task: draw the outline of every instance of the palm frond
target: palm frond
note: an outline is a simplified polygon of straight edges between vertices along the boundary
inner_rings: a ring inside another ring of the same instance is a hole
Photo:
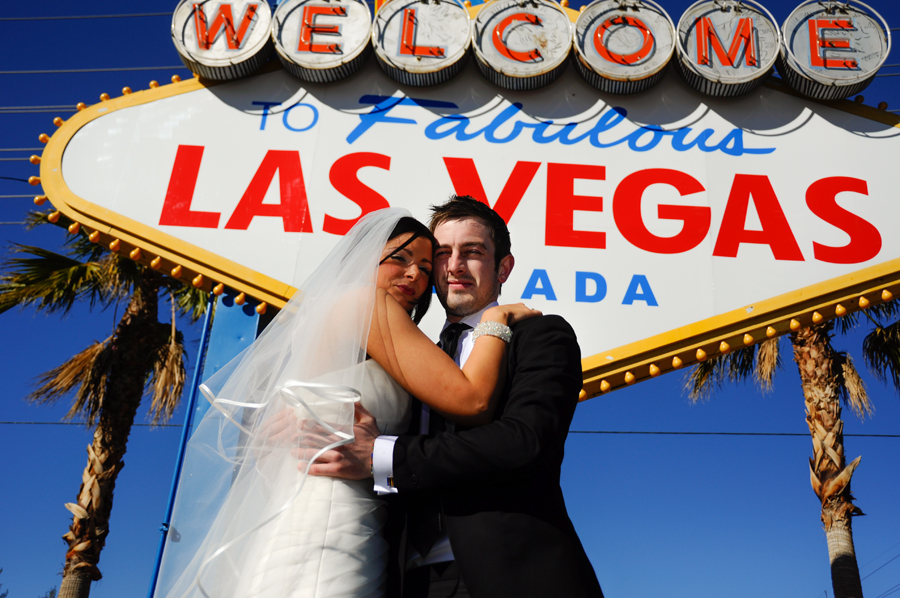
[[[756,361],[754,371],[754,377],[758,385],[763,392],[769,392],[772,390],[775,372],[781,367],[780,343],[780,339],[776,337],[762,342],[757,346],[756,355]]]
[[[895,319],[900,313],[900,302],[896,301],[890,301],[882,303],[873,306],[868,309],[869,313],[873,314],[877,317],[887,320]]]
[[[157,339],[168,337],[165,341],[158,343],[151,376],[152,399],[150,408],[153,424],[163,423],[167,421],[177,407],[184,389],[186,378],[185,358],[186,352],[182,334],[176,330],[176,306],[174,293],[170,293],[171,317],[170,326],[160,323],[158,329]]]
[[[101,270],[100,280],[102,284],[103,293],[107,296],[116,300],[123,300],[129,298],[131,294],[137,287],[143,268],[131,260],[112,253],[106,253],[97,263]]]
[[[170,341],[161,346],[156,356],[150,382],[151,402],[150,411],[153,424],[166,423],[177,407],[183,393],[186,381],[186,372],[185,361],[187,353],[183,343],[183,338],[180,332],[172,337]]]
[[[739,382],[753,379],[764,393],[771,390],[775,372],[781,367],[781,361],[778,342],[778,338],[767,340],[755,346],[743,347],[722,356],[711,358],[696,365],[686,376],[684,388],[689,392],[689,398],[694,401],[704,400],[708,398],[726,382]]]
[[[864,382],[860,376],[850,355],[845,352],[836,352],[833,362],[834,373],[839,382],[838,387],[841,401],[851,407],[856,416],[861,419],[872,415],[873,409]]]
[[[13,252],[28,255],[33,257],[10,257],[0,262],[0,314],[16,306],[34,305],[38,311],[68,313],[77,299],[88,298],[92,306],[98,302],[106,304],[110,299],[102,284],[100,267],[94,262],[84,263],[66,256],[34,246],[13,245]]]
[[[178,310],[183,315],[189,316],[192,323],[197,321],[204,316],[209,304],[209,294],[202,290],[194,287],[190,284],[181,283],[172,279],[169,287],[174,295]]]
[[[714,357],[699,363],[690,370],[685,378],[684,385],[684,390],[689,391],[689,397],[692,401],[696,402],[707,399],[712,395],[713,391],[719,388],[722,382],[720,374],[721,370],[720,357]]]
[[[878,379],[885,382],[890,381],[895,389],[900,393],[900,320],[886,327],[877,327],[866,336],[863,342],[863,355],[868,368]]]
[[[65,418],[70,419],[81,413],[84,417],[86,425],[91,426],[96,422],[103,400],[106,395],[106,384],[108,376],[111,337],[103,341],[94,343],[62,364],[39,376],[37,382],[40,386],[26,398],[31,402],[44,403],[52,403],[75,390],[75,399]]]
[[[723,356],[710,358],[694,367],[688,375],[685,384],[685,390],[689,390],[689,398],[694,401],[706,399],[727,380],[731,382],[745,380],[754,374],[754,347],[743,347]]]
[[[841,335],[846,334],[859,325],[862,321],[866,320],[864,312],[850,312],[843,316],[834,320],[834,327]]]

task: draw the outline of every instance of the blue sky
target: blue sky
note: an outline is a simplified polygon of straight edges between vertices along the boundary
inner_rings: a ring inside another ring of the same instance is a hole
[[[682,390],[681,374],[669,375],[589,401],[578,408],[572,431],[717,432],[773,432],[802,436],[740,436],[632,434],[571,434],[562,478],[569,509],[608,597],[732,597],[770,596],[813,597],[832,594],[827,552],[817,501],[809,485],[807,459],[811,452],[796,367],[787,353],[773,393],[764,395],[752,386],[726,386],[709,401],[692,405]],[[144,90],[151,79],[167,82],[173,73],[189,76],[185,69],[90,73],[5,74],[9,71],[131,67],[176,67],[180,62],[170,40],[168,15],[131,18],[68,20],[0,20],[5,50],[0,58],[0,106],[57,106],[96,102],[103,91],[117,96],[123,86]],[[72,518],[62,505],[75,499],[92,433],[80,426],[5,424],[0,425],[3,532],[0,548],[0,582],[11,598],[36,598],[59,583],[65,548],[61,538]],[[882,597],[900,584],[900,554],[900,480],[896,458],[900,438],[855,437],[851,434],[900,434],[900,399],[868,373],[857,359],[876,409],[873,417],[862,422],[845,410],[845,445],[848,457],[863,456],[852,485],[858,504],[868,516],[854,520],[854,535],[866,597]],[[134,427],[116,491],[110,534],[100,565],[105,578],[91,590],[95,598],[146,596],[179,440],[179,429]],[[29,310],[0,314],[4,342],[0,362],[0,422],[59,422],[68,406],[32,406],[23,401],[35,377],[91,343],[109,335],[121,309],[92,312],[78,305],[67,318],[37,316]],[[127,4],[102,1],[77,4],[53,1],[8,4],[0,18],[133,13],[171,13],[174,2]],[[53,133],[52,117],[69,115],[68,111],[19,114],[0,109],[0,149],[39,148],[38,133]],[[11,242],[57,248],[64,237],[58,229],[25,232],[20,225],[0,225],[0,251],[8,251]],[[881,77],[864,93],[867,104],[900,107],[900,77]],[[41,151],[0,151],[0,177],[26,179],[39,169],[21,159]],[[30,198],[0,198],[0,223],[20,222],[33,205]],[[893,26],[900,27],[900,5],[893,0],[869,1]],[[20,181],[0,179],[0,195],[34,194],[36,189]],[[781,23],[796,3],[768,0],[763,3]],[[861,332],[834,341],[837,347],[858,355]],[[683,0],[660,2],[676,21],[689,3]],[[191,368],[200,330],[184,327],[191,349]],[[896,50],[887,64],[900,63]],[[892,66],[881,73],[900,73]],[[146,423],[144,408],[137,422]]]

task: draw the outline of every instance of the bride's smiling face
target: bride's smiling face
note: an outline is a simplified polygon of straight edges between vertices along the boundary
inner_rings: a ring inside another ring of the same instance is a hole
[[[386,290],[407,312],[411,312],[429,285],[429,281],[432,270],[432,260],[433,248],[431,242],[426,238],[418,237],[401,249],[398,249],[412,237],[412,233],[406,233],[389,240],[382,253],[381,262],[379,266],[376,284],[378,288]]]

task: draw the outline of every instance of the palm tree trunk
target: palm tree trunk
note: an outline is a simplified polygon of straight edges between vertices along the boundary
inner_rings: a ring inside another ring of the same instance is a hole
[[[88,446],[88,462],[83,474],[83,480],[76,503],[66,505],[75,516],[68,533],[63,536],[68,545],[59,598],[85,598],[89,596],[91,582],[101,579],[98,564],[108,531],[116,479],[124,464],[123,458],[133,421],[141,401],[152,360],[146,348],[145,339],[151,338],[157,320],[158,296],[160,281],[159,276],[148,270],[143,276],[131,299],[111,341],[109,376],[105,401],[101,407],[92,445]]]
[[[835,360],[836,354],[830,343],[830,324],[802,329],[791,335],[794,357],[799,369],[805,401],[808,425],[812,438],[814,456],[810,460],[811,485],[821,502],[821,518],[825,529],[831,566],[834,598],[862,598],[861,583],[852,538],[851,516],[863,513],[854,505],[850,489],[850,479],[861,458],[856,459],[848,466],[845,461],[843,442],[840,397],[840,378]]]

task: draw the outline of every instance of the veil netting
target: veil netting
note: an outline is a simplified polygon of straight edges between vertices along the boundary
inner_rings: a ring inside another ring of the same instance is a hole
[[[249,347],[202,384],[200,391],[211,404],[189,440],[155,596],[169,598],[292,595],[301,577],[308,584],[329,584],[328,571],[304,570],[319,566],[295,555],[293,564],[274,570],[248,571],[264,560],[278,560],[277,552],[323,542],[313,529],[318,522],[309,520],[279,546],[264,545],[265,529],[278,526],[279,518],[334,516],[331,505],[302,504],[304,486],[333,480],[305,475],[309,464],[324,451],[353,441],[354,404],[358,402],[365,375],[366,345],[374,305],[376,275],[383,248],[399,218],[411,215],[406,210],[389,208],[367,214],[338,243],[319,266],[303,283],[293,285],[300,289]],[[371,516],[365,500],[354,497],[359,506],[348,516],[364,518]],[[247,592],[248,577],[260,577],[266,588]],[[312,588],[306,596],[332,595]],[[317,559],[324,547],[312,546]],[[367,546],[356,546],[364,554]]]

